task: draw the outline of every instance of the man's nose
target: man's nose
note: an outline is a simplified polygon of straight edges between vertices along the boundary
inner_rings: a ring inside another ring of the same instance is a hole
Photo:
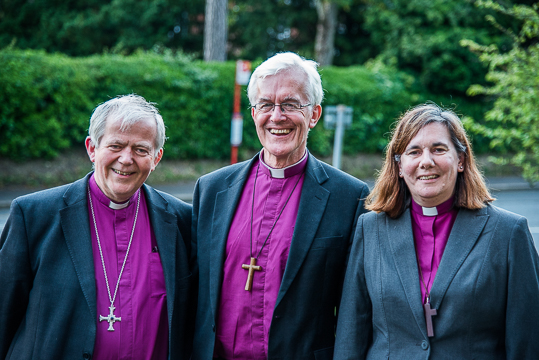
[[[284,112],[282,110],[280,105],[279,104],[275,104],[274,108],[272,111],[270,119],[272,122],[279,121],[285,118],[284,116]]]
[[[133,163],[133,155],[132,150],[130,147],[126,147],[120,152],[119,162],[125,165],[129,165]]]

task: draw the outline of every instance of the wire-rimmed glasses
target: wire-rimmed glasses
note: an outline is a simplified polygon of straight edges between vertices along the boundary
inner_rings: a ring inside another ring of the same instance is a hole
[[[263,103],[258,103],[252,106],[255,110],[264,113],[270,113],[274,111],[275,106],[279,106],[282,113],[289,113],[301,111],[305,107],[311,106],[311,104],[303,104],[305,105],[294,103],[286,103],[276,104],[268,102],[261,102]]]

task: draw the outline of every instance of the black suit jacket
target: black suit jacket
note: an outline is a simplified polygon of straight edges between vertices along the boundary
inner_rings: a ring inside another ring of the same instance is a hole
[[[95,276],[87,202],[87,187],[89,175],[71,184],[39,192],[16,199],[12,202],[10,215],[0,238],[0,358],[23,360],[28,359],[90,359],[93,352],[97,325]],[[143,184],[143,190],[146,197],[150,219],[159,249],[165,277],[169,326],[169,359],[188,359],[192,331],[189,327],[189,311],[191,276],[189,259],[190,245],[191,205]]]
[[[268,359],[332,359],[335,325],[335,309],[339,303],[347,256],[357,218],[364,211],[363,200],[368,194],[368,188],[366,184],[320,161],[309,155],[296,223],[287,263],[274,310],[274,314],[269,334]],[[200,178],[195,188],[193,206],[193,248],[197,249],[199,272],[199,297],[196,323],[193,359],[211,360],[214,350],[217,313],[223,275],[224,255],[229,228],[250,169],[257,156],[251,160],[224,168]]]

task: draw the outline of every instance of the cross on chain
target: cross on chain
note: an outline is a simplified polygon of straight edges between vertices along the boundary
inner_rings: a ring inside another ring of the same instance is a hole
[[[249,265],[245,264],[242,264],[242,268],[247,270],[249,271],[245,288],[246,291],[250,291],[252,287],[254,274],[254,271],[260,271],[262,270],[261,266],[256,266],[256,263],[257,259],[253,257],[250,258],[250,263]]]
[[[432,319],[432,316],[437,315],[437,310],[435,309],[431,309],[430,304],[428,301],[424,304],[424,310],[426,322],[427,329],[427,333],[428,337],[433,337],[434,335]]]
[[[114,314],[115,307],[112,304],[109,308],[110,311],[108,316],[106,317],[105,317],[101,315],[99,320],[100,322],[106,320],[109,324],[108,331],[114,331],[113,324],[117,321],[121,321],[121,317],[116,317]]]

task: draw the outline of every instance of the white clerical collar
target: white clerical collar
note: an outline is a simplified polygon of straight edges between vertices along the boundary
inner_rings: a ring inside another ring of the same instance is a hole
[[[111,200],[108,206],[109,206],[109,208],[116,210],[123,209],[127,207],[130,203],[130,200],[129,200],[126,202],[121,204],[115,203],[112,201]]]
[[[422,211],[424,216],[436,216],[438,215],[438,211],[436,207],[422,207]]]
[[[91,175],[89,182],[89,187],[92,193],[99,202],[104,205],[114,210],[118,210],[123,209],[129,206],[130,200],[134,198],[140,191],[140,189],[135,192],[132,197],[123,203],[116,203],[111,200],[104,193],[96,182],[94,174]]]
[[[420,214],[424,216],[428,216],[432,217],[444,214],[452,210],[454,206],[454,199],[452,196],[451,198],[440,204],[434,207],[425,207],[421,206],[415,202],[412,198],[412,209],[415,213]]]
[[[263,159],[263,151],[261,151],[259,155],[260,162],[268,169],[270,173],[272,178],[277,178],[281,179],[285,178],[285,173],[287,169],[290,169],[302,163],[306,158],[308,154],[306,150],[302,158],[297,162],[291,165],[284,168],[279,169],[273,168],[266,164]]]

